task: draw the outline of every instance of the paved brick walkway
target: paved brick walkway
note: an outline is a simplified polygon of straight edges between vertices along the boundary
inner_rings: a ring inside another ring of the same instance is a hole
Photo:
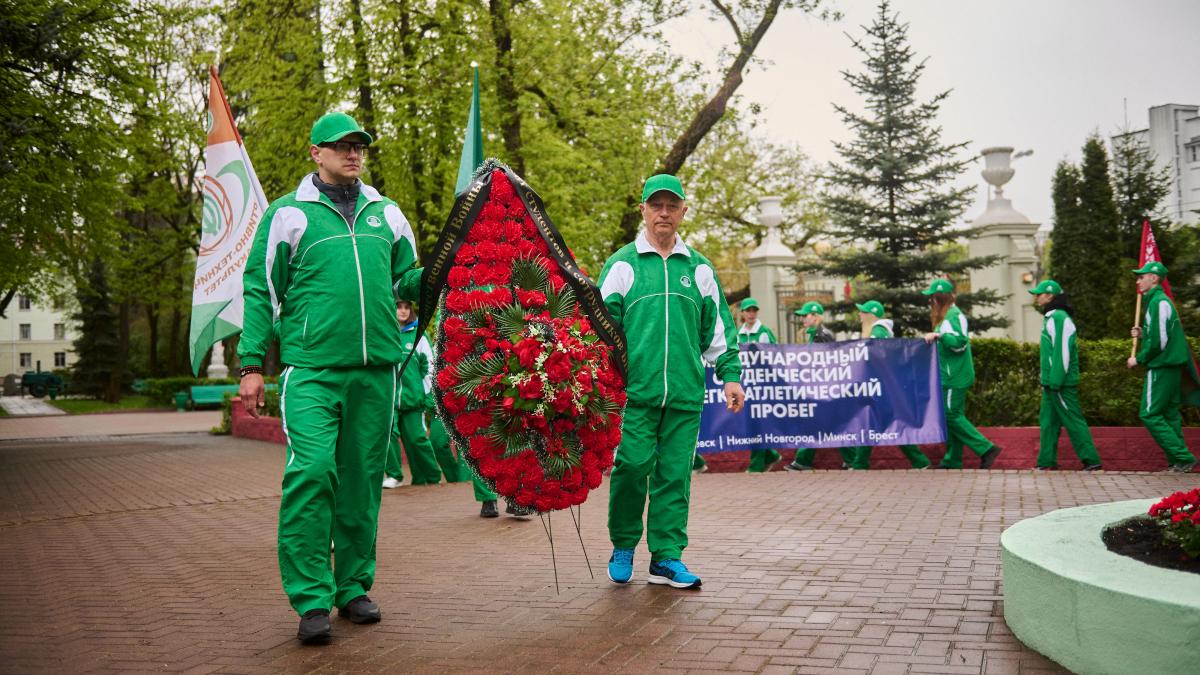
[[[1157,495],[1195,484],[1195,477],[1158,474],[1036,474],[1029,472],[838,472],[701,475],[695,479],[688,563],[706,579],[703,591],[680,591],[644,584],[647,553],[639,549],[634,584],[617,588],[604,580],[606,492],[600,490],[583,509],[583,533],[598,579],[591,580],[566,513],[553,516],[562,591],[556,594],[545,534],[539,520],[479,520],[469,484],[409,487],[385,492],[381,520],[378,582],[371,594],[384,607],[384,622],[366,628],[335,620],[333,645],[306,649],[294,640],[296,619],[280,591],[274,543],[282,446],[193,433],[90,441],[0,441],[0,669],[10,672],[161,671],[263,673],[286,672],[547,672],[688,670],[824,673],[1041,673],[1060,669],[1015,641],[1002,620],[998,537],[1004,526],[1058,507]]]
[[[206,432],[221,423],[221,410],[182,412],[131,412],[43,417],[16,417],[0,418],[0,442],[21,439],[43,439],[64,438],[85,439],[90,438],[98,440],[112,436],[185,432]]]

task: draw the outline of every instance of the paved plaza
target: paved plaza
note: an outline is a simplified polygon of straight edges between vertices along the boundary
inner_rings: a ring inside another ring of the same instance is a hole
[[[694,482],[687,562],[704,577],[704,589],[690,592],[645,584],[646,549],[638,549],[633,584],[618,588],[602,577],[609,550],[605,529],[606,485],[582,509],[582,533],[597,579],[591,579],[568,514],[552,516],[561,591],[556,592],[547,537],[540,520],[479,519],[469,484],[406,487],[384,492],[378,547],[378,581],[370,596],[383,606],[384,622],[365,627],[334,619],[334,641],[327,647],[302,647],[294,637],[297,621],[280,588],[274,547],[283,446],[196,433],[14,440],[11,420],[1,419],[0,468],[0,671],[15,672],[631,672],[666,670],[828,673],[1061,673],[1056,665],[1021,645],[1003,623],[998,540],[1002,530],[1018,520],[1066,506],[1163,495],[1195,484],[1196,477],[1164,474],[898,471],[699,475]],[[161,420],[186,420],[188,416],[160,413]]]

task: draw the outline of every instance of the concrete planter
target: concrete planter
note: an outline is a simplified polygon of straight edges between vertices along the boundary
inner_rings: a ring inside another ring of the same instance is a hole
[[[1109,503],[1059,510],[1022,521],[1007,529],[1001,537],[1005,621],[1023,643],[1077,673],[1195,673],[1200,660],[1200,575],[1151,566],[1108,551],[1100,537],[1103,530],[1114,523],[1146,513],[1154,499]]]

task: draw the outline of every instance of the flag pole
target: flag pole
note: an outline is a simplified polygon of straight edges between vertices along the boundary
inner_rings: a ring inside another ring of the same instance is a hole
[[[1142,295],[1141,293],[1137,293],[1135,307],[1134,328],[1140,328],[1141,307]],[[1136,357],[1138,340],[1138,338],[1133,336],[1130,357],[1132,358]]]

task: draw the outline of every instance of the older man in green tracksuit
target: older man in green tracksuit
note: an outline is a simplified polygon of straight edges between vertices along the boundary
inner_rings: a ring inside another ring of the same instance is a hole
[[[1055,280],[1045,280],[1029,291],[1044,314],[1043,329],[1040,339],[1040,379],[1042,393],[1039,417],[1040,433],[1040,447],[1036,462],[1036,470],[1051,470],[1057,468],[1057,447],[1061,430],[1065,427],[1073,447],[1083,466],[1084,471],[1100,470],[1102,465],[1080,406],[1078,394],[1079,366],[1076,342],[1076,327],[1072,317],[1073,312],[1060,285]]]
[[[1169,271],[1161,262],[1147,262],[1143,267],[1133,271],[1137,276],[1137,288],[1144,298],[1143,326],[1131,329],[1132,337],[1144,339],[1136,355],[1128,359],[1127,366],[1133,368],[1140,364],[1146,367],[1146,378],[1139,415],[1147,429],[1166,455],[1170,472],[1189,473],[1196,465],[1196,459],[1186,446],[1182,433],[1179,409],[1181,402],[1180,388],[1184,370],[1193,368],[1191,353],[1175,306],[1161,286]]]
[[[885,309],[881,302],[874,300],[869,300],[863,303],[855,305],[860,314],[860,321],[863,327],[864,337],[871,339],[889,339],[894,337],[893,321],[885,318]],[[927,469],[932,462],[914,445],[904,445],[899,448],[914,469]],[[852,449],[854,453],[853,460],[849,463],[852,470],[869,470],[872,446],[860,446]]]
[[[956,305],[953,284],[947,279],[936,279],[922,293],[930,298],[931,324],[934,330],[923,337],[928,344],[936,343],[945,406],[944,411],[947,434],[945,454],[936,469],[962,469],[962,452],[965,445],[980,456],[980,468],[989,470],[1001,451],[1000,447],[985,438],[965,417],[965,404],[967,389],[973,385],[975,378],[967,318]]]
[[[624,584],[631,580],[634,551],[645,530],[651,557],[648,582],[682,588],[698,588],[702,580],[685,566],[680,558],[687,543],[687,526],[692,461],[696,451],[701,409],[705,398],[705,361],[714,365],[716,375],[723,383],[727,407],[736,414],[744,404],[736,329],[711,261],[683,243],[676,232],[687,211],[683,187],[675,176],[660,174],[645,181],[640,210],[646,229],[607,260],[599,278],[600,291],[609,312],[625,333],[628,344],[627,406],[610,481],[609,531],[614,550],[607,569],[611,581]]]
[[[746,343],[777,344],[778,340],[772,330],[758,319],[759,306],[755,298],[749,297],[741,301],[740,308],[742,324],[738,331],[737,338],[739,344]],[[781,459],[781,455],[774,449],[751,449],[748,472],[766,472],[777,462]]]
[[[298,638],[305,642],[323,642],[331,636],[330,609],[337,606],[340,616],[356,624],[380,621],[380,608],[368,598],[376,571],[375,546],[382,482],[397,389],[396,367],[404,355],[395,313],[395,298],[417,298],[421,276],[412,229],[396,204],[359,180],[371,136],[347,114],[333,112],[318,119],[310,131],[310,155],[318,170],[302,179],[295,191],[273,202],[265,212],[248,255],[244,276],[244,323],[238,351],[242,364],[239,394],[249,413],[256,416],[263,401],[262,361],[277,322],[283,372],[280,379],[280,408],[287,445],[278,528],[278,555],[283,586],[293,608],[301,617]],[[331,542],[337,558],[331,561]]]

